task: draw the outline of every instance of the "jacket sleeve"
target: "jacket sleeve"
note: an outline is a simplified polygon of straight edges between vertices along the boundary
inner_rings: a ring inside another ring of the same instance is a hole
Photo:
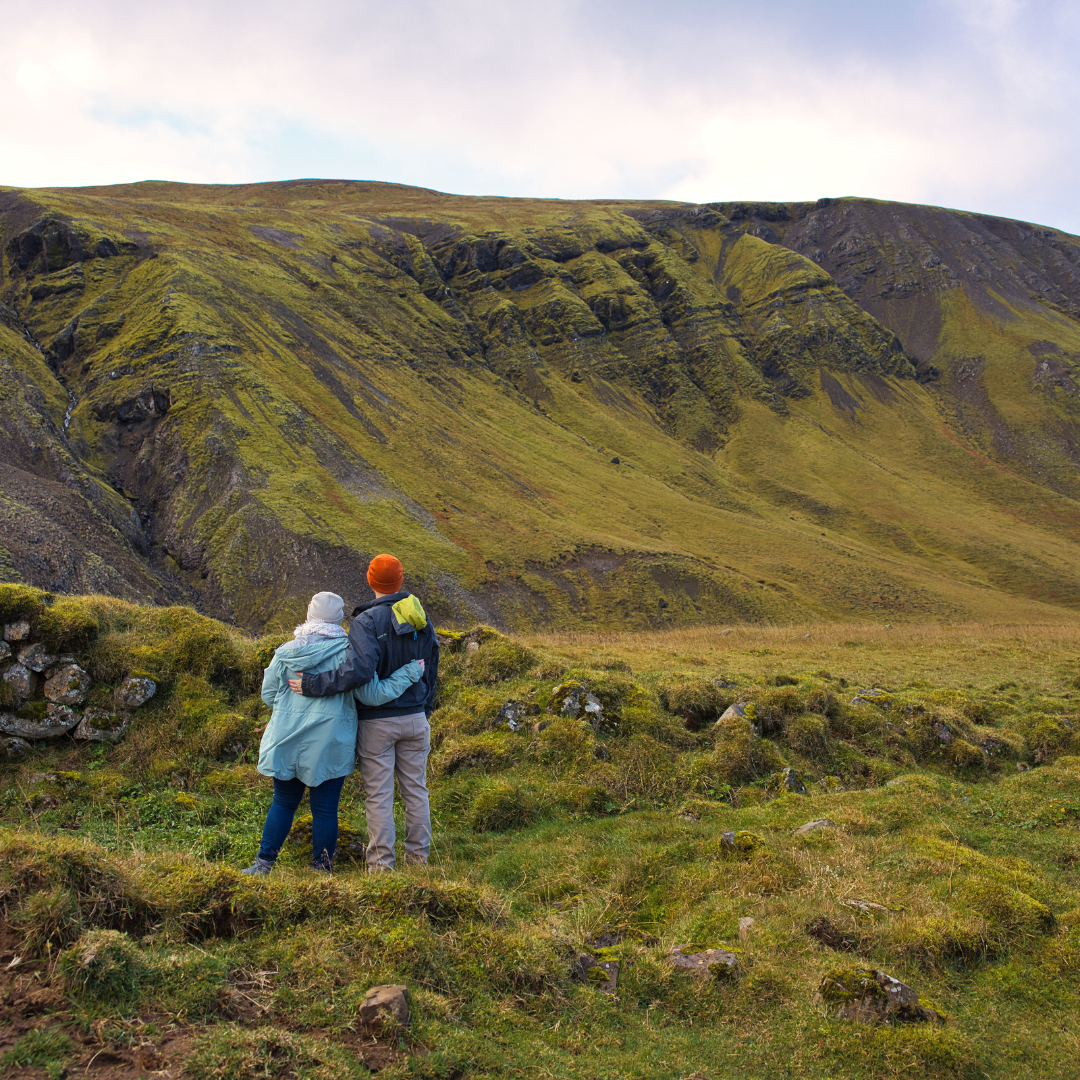
[[[426,660],[425,681],[428,691],[424,706],[425,715],[429,720],[433,711],[437,685],[440,648],[437,635],[432,631],[432,648],[429,656]]]
[[[369,682],[375,676],[379,653],[372,620],[365,613],[353,620],[349,635],[349,644],[343,664],[333,671],[318,673],[303,673],[302,678],[302,692],[304,696],[320,697],[349,692]]]
[[[357,688],[354,692],[357,699],[364,705],[370,707],[381,706],[397,699],[412,685],[423,676],[418,662],[414,660],[400,667],[385,679],[380,680],[377,674],[367,683]]]
[[[283,683],[281,662],[275,654],[264,673],[261,691],[262,700],[269,706],[273,708],[282,689]]]

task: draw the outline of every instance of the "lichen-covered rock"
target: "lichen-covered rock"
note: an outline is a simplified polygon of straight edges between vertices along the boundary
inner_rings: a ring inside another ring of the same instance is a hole
[[[152,698],[156,692],[157,685],[154,680],[146,676],[127,676],[117,688],[114,696],[119,707],[126,709],[134,709],[140,707]]]
[[[21,642],[29,639],[30,629],[30,625],[28,621],[24,619],[4,624],[3,637],[6,642]]]
[[[726,711],[722,713],[717,722],[718,723],[735,718],[744,718],[756,723],[757,717],[756,710],[753,703],[740,702],[731,705]]]
[[[759,850],[763,850],[766,846],[764,839],[759,835],[747,830],[729,831],[721,833],[721,850],[726,853],[739,856],[748,856]]]
[[[793,835],[798,836],[802,836],[821,829],[830,828],[837,828],[838,826],[828,818],[823,818],[810,821],[795,829]]]
[[[584,952],[578,956],[573,968],[575,977],[605,994],[613,995],[616,993],[620,966],[618,961],[601,959],[592,953]]]
[[[875,704],[882,708],[887,708],[892,699],[892,695],[888,692],[884,690],[876,688],[872,688],[864,690],[860,690],[852,700],[851,705],[855,706],[863,704]]]
[[[767,790],[770,795],[777,796],[788,793],[807,795],[807,789],[795,769],[790,767],[786,767],[771,776],[767,784]]]
[[[38,683],[38,678],[36,674],[20,663],[14,663],[3,675],[4,681],[8,683],[18,700],[25,701],[31,697]]]
[[[70,706],[81,705],[86,701],[90,687],[91,680],[88,674],[75,663],[67,663],[58,668],[45,683],[44,694],[49,701],[59,704]]]
[[[67,706],[49,703],[43,711],[34,706],[31,715],[18,715],[6,714],[0,715],[0,732],[23,739],[50,739],[57,738],[67,733],[80,722],[79,714]]]
[[[370,1030],[380,1030],[389,1023],[401,1026],[407,1025],[410,1018],[410,1010],[409,991],[405,985],[381,985],[369,989],[365,994],[359,1009],[361,1023]]]
[[[520,732],[526,729],[526,717],[536,715],[539,710],[537,706],[510,699],[501,707],[496,717],[493,725],[495,730],[506,730],[512,732]]]
[[[30,744],[20,737],[5,737],[0,739],[0,760],[9,762],[19,760],[26,756],[31,750]]]
[[[117,743],[123,738],[129,726],[129,719],[122,715],[98,708],[89,708],[84,711],[82,718],[71,734],[77,740],[97,742]]]
[[[687,946],[682,945],[674,947],[669,955],[670,960],[676,969],[704,976],[711,975],[718,978],[726,978],[736,973],[738,968],[738,957],[735,953],[719,948],[714,948],[688,954],[683,951]]]
[[[40,643],[36,643],[25,646],[18,650],[16,658],[18,663],[39,674],[56,662],[55,658],[48,653],[44,645]]]
[[[10,658],[12,654],[11,646],[5,641],[0,641],[0,662],[4,662]]]
[[[869,1022],[943,1022],[942,1016],[933,1009],[921,1005],[917,991],[882,971],[865,968],[833,969],[823,977],[818,989],[817,998],[831,1015],[854,1021]]]

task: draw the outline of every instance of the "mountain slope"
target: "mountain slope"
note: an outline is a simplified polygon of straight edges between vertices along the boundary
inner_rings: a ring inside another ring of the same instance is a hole
[[[172,184],[0,193],[6,327],[0,354],[7,394],[1,401],[7,462],[59,499],[81,524],[53,528],[44,544],[79,543],[67,560],[30,558],[28,495],[11,514],[0,573],[67,590],[79,566],[77,588],[190,601],[253,628],[294,616],[304,596],[327,586],[360,600],[367,557],[381,549],[398,552],[438,618],[479,617],[498,623],[610,626],[822,617],[1065,619],[1080,600],[1073,447],[1077,440],[1072,369],[1080,355],[1080,242],[1063,234],[954,212],[853,200],[786,206],[470,199],[388,184],[303,181],[227,188]]]

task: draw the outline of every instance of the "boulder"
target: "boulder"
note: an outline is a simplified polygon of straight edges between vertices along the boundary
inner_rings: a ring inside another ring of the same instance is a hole
[[[18,650],[16,657],[18,663],[39,674],[56,662],[55,658],[48,654],[43,644],[37,643],[25,646]]]
[[[816,830],[828,828],[837,828],[838,826],[828,818],[809,821],[794,830],[793,835],[798,836],[806,835]]]
[[[29,638],[30,630],[30,626],[28,620],[18,620],[14,622],[5,624],[3,631],[3,637],[6,642],[20,642],[25,641]]]
[[[736,954],[720,948],[715,948],[688,954],[684,953],[685,945],[674,947],[668,957],[677,970],[685,971],[704,976],[712,975],[719,978],[725,978],[737,972],[738,958]]]
[[[402,1026],[407,1025],[410,1019],[409,992],[405,985],[381,985],[373,987],[366,992],[359,1008],[360,1021],[369,1029],[376,1030],[383,1028],[389,1022],[393,1025]]]
[[[72,733],[74,739],[86,741],[116,743],[122,739],[129,726],[129,718],[98,708],[89,708],[84,711],[82,718]]]
[[[58,667],[45,684],[44,691],[45,697],[52,702],[63,705],[71,706],[84,704],[88,695],[91,681],[89,675],[78,664],[68,663]]]
[[[31,747],[24,739],[16,737],[5,737],[0,739],[0,760],[9,762],[18,760],[26,756],[30,751]]]
[[[830,971],[822,979],[817,994],[817,1000],[825,1005],[827,1012],[831,1015],[858,1022],[943,1022],[943,1018],[938,1012],[921,1004],[917,991],[882,971],[865,968],[849,968]]]
[[[3,675],[3,680],[10,685],[18,700],[25,701],[31,697],[39,684],[39,676],[21,664],[16,663],[11,665]]]
[[[52,739],[64,735],[78,724],[80,720],[79,714],[67,706],[50,703],[42,714],[26,717],[9,714],[0,714],[0,732],[22,739]],[[33,707],[36,713],[37,704]]]
[[[134,709],[140,707],[153,697],[158,686],[154,680],[146,676],[127,676],[116,689],[114,696],[119,707],[126,709]]]
[[[585,952],[580,954],[575,962],[573,970],[575,977],[605,994],[614,995],[616,992],[620,966],[618,961],[600,959],[593,954]]]

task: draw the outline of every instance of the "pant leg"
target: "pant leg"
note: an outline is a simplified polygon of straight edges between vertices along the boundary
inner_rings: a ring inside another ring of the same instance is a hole
[[[393,869],[395,862],[395,830],[393,814],[393,792],[395,761],[396,720],[392,718],[362,719],[359,725],[360,770],[365,789],[365,807],[368,836],[366,859],[369,870]]]
[[[338,836],[338,808],[345,776],[326,780],[322,784],[309,788],[309,800],[312,813],[312,866],[317,869],[331,870]]]
[[[430,853],[431,830],[428,791],[426,785],[426,769],[430,746],[430,728],[425,716],[404,718],[402,736],[396,744],[396,775],[399,791],[405,807],[406,834],[404,851],[406,863],[426,863]]]
[[[290,831],[295,813],[301,801],[306,786],[299,779],[281,780],[274,778],[274,796],[266,818],[259,854],[259,858],[271,862],[276,859]]]

